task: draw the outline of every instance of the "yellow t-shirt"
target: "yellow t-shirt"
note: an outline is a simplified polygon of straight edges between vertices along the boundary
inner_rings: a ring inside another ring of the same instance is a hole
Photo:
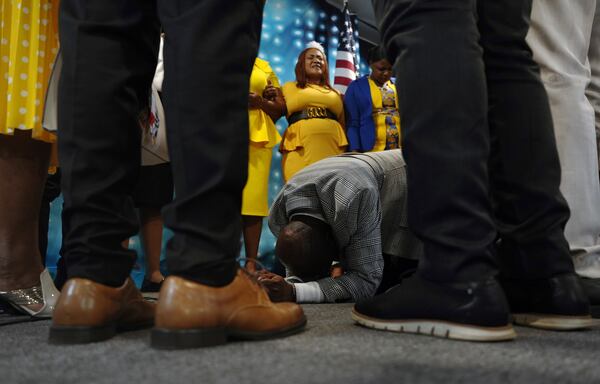
[[[249,109],[249,138],[251,143],[264,145],[267,148],[272,148],[281,141],[281,137],[278,132],[274,123],[267,113],[260,109]],[[250,79],[250,91],[262,95],[263,91],[267,86],[269,81],[274,87],[280,87],[279,81],[277,77],[267,61],[256,58]]]
[[[51,142],[55,142],[55,136],[42,128],[42,121],[46,91],[54,62],[58,49],[58,36],[57,19],[59,0],[14,0],[0,2],[0,19],[2,23],[0,31],[0,134],[12,134],[15,129],[32,130],[32,137],[36,139]]]

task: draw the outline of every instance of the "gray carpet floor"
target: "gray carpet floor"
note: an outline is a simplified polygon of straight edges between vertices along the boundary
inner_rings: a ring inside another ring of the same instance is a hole
[[[109,341],[81,346],[52,346],[47,344],[49,321],[18,324],[0,327],[0,384],[25,383],[264,383],[273,384],[298,383],[594,383],[600,383],[600,328],[579,332],[551,332],[517,327],[519,338],[511,342],[485,344],[451,341],[429,337],[374,331],[354,325],[350,317],[351,305],[346,304],[304,306],[309,322],[305,332],[288,338],[259,342],[236,342],[213,348],[178,351],[159,351],[149,348],[149,330],[121,334]]]

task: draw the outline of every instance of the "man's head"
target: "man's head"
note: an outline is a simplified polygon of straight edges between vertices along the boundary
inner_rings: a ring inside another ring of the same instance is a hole
[[[325,223],[312,217],[296,215],[289,224],[282,228],[278,237],[275,251],[277,256],[280,260],[288,269],[291,274],[298,277],[304,281],[314,281],[329,275],[332,262],[338,255],[338,248],[329,226]]]

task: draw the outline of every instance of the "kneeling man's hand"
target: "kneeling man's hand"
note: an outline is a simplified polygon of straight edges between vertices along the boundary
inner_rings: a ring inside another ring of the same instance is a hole
[[[274,302],[282,302],[287,301],[292,302],[296,301],[294,289],[293,285],[285,281],[283,277],[274,273],[265,271],[260,271],[257,275],[258,280],[262,286],[266,289],[270,298]]]

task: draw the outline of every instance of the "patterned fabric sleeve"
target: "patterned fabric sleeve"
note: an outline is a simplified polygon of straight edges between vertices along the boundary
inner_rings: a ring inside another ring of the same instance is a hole
[[[337,278],[325,278],[318,281],[327,302],[355,301],[373,296],[381,281],[383,270],[383,263],[380,226],[381,220],[381,210],[379,200],[379,194],[376,188],[360,190],[360,198],[354,199],[348,209],[348,214],[346,218],[340,218],[333,226],[349,225],[351,223],[356,223],[355,230],[350,236],[349,241],[343,252],[342,266],[345,273]]]
[[[269,227],[275,238],[278,237],[281,230],[284,226],[288,224],[289,220],[286,212],[284,200],[285,196],[284,193],[284,189],[282,189],[275,199],[271,207],[268,219],[268,223]]]

